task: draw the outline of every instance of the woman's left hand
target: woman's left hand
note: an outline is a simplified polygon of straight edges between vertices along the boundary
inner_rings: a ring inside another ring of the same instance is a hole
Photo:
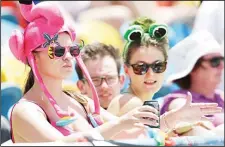
[[[205,115],[212,115],[223,112],[222,111],[222,108],[217,106],[219,105],[216,103],[192,103],[192,96],[190,92],[188,92],[186,99],[186,100],[185,104],[181,107],[175,110],[174,109],[174,114],[175,118],[179,120],[180,121],[188,122],[205,121],[211,121],[210,117],[206,117]]]

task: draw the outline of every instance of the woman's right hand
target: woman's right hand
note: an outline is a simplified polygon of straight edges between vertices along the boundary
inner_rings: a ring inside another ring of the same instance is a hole
[[[133,127],[139,127],[143,128],[146,126],[144,125],[156,126],[160,125],[158,124],[159,120],[159,116],[156,114],[160,113],[153,107],[145,105],[146,106],[141,106],[134,109],[124,115],[120,117],[119,116],[119,121],[120,125],[122,125],[124,129],[129,129]]]

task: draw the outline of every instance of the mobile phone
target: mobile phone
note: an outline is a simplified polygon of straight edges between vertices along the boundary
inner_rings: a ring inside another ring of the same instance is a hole
[[[156,122],[159,124],[158,126],[154,126],[146,125],[152,128],[160,128],[160,117],[159,109],[159,105],[158,101],[151,100],[149,101],[145,101],[143,105],[146,105],[151,106],[158,110],[158,114],[155,114],[159,116],[159,121]]]

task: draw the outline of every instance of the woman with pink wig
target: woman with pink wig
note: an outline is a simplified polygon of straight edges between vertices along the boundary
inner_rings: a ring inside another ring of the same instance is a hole
[[[143,118],[148,117],[157,120],[156,109],[149,106],[145,106],[139,107],[131,111],[127,114],[119,118],[113,116],[100,108],[97,94],[89,75],[80,57],[80,51],[81,45],[73,43],[75,39],[75,31],[66,24],[59,9],[47,2],[42,2],[36,5],[33,4],[32,1],[20,1],[20,9],[23,16],[29,23],[22,34],[20,31],[14,31],[9,40],[9,44],[11,51],[16,58],[31,67],[30,73],[26,83],[24,95],[18,103],[13,107],[10,119],[12,141],[17,143],[24,142],[51,142],[60,140],[67,142],[77,142],[80,136],[90,136],[99,138],[110,139],[119,133],[123,132],[127,138],[135,134],[127,133],[123,130],[138,126],[143,130],[144,124],[151,125],[151,121]],[[72,72],[74,57],[84,73],[92,89],[93,95],[93,101],[79,94],[63,91],[62,86],[62,80],[69,76]],[[108,121],[103,124],[103,120]]]

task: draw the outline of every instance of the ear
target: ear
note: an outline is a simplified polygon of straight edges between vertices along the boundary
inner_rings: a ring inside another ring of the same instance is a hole
[[[85,84],[82,80],[78,80],[77,82],[77,86],[81,93],[82,94],[87,94],[87,93],[86,89]]]
[[[124,66],[124,71],[127,76],[129,76],[129,74],[128,70],[129,70],[127,65],[126,64],[122,65]]]
[[[38,63],[39,59],[38,61],[39,56],[38,52],[34,52],[31,54],[33,54],[35,62]]]
[[[123,72],[120,76],[119,80],[120,84],[120,88],[123,88],[125,81],[125,74]]]
[[[200,68],[199,66],[197,69],[192,69],[192,71],[189,73],[191,76],[195,76],[197,73],[198,72],[198,68]],[[201,68],[203,68],[201,67]]]
[[[195,75],[195,71],[192,71],[188,74],[191,76]]]

